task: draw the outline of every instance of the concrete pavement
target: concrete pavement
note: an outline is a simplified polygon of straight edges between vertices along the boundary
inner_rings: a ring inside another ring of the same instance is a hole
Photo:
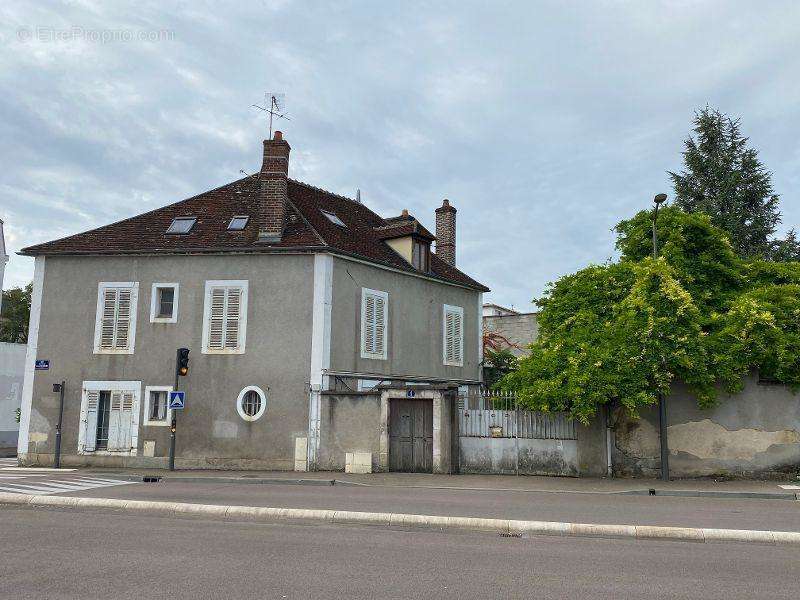
[[[670,542],[555,538],[520,539],[473,533],[449,534],[369,528],[221,523],[198,519],[186,520],[121,514],[20,510],[0,508],[0,529],[10,552],[4,553],[0,597],[70,598],[192,598],[289,598],[554,598],[751,599],[755,598],[796,599],[797,549],[773,546],[678,544]]]
[[[195,483],[168,480],[157,483],[132,485],[71,493],[70,496],[249,506],[261,506],[375,512],[390,512],[505,519],[689,527],[800,531],[800,502],[777,500],[732,499],[590,494],[560,494],[519,491],[463,490],[432,488],[339,486],[254,485],[239,483]]]
[[[140,480],[145,477],[155,477],[172,481],[222,483],[280,483],[332,485],[336,484],[384,487],[505,490],[558,493],[648,494],[653,489],[657,495],[669,495],[723,497],[728,496],[797,499],[799,490],[786,489],[782,486],[800,485],[800,479],[796,478],[783,481],[699,478],[675,480],[665,482],[655,479],[597,478],[586,477],[578,478],[544,476],[452,475],[401,473],[348,474],[337,472],[238,471],[200,470],[173,471],[146,469],[93,469],[81,469],[84,473]]]

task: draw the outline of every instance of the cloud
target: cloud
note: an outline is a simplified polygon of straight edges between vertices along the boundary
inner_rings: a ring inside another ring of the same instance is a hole
[[[292,176],[351,197],[359,187],[365,202],[386,216],[407,208],[432,228],[434,208],[447,196],[458,209],[458,264],[494,290],[487,299],[523,309],[553,280],[590,262],[602,262],[614,254],[612,225],[649,204],[654,192],[671,191],[665,171],[680,168],[680,152],[694,111],[708,103],[743,119],[743,128],[774,175],[775,188],[783,197],[784,230],[799,224],[800,206],[796,201],[800,147],[792,127],[800,109],[800,56],[795,50],[799,18],[791,1],[756,5],[741,1],[619,3],[505,2],[489,10],[479,2],[339,2],[330,4],[286,1],[254,3],[181,2],[177,10],[156,2],[138,3],[135,12],[106,2],[3,3],[0,36],[0,133],[5,143],[0,148],[0,215],[5,221],[10,250],[80,231],[164,205],[217,186],[259,166],[266,121],[251,105],[262,102],[264,91],[285,91],[290,119],[279,124],[292,145]],[[23,284],[32,277],[32,260],[13,256],[7,272],[7,285]]]

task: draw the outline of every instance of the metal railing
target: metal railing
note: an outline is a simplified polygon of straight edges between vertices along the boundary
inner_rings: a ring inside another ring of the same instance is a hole
[[[519,407],[516,397],[513,393],[483,391],[479,394],[471,394],[462,397],[460,402],[459,431],[461,437],[540,439],[575,440],[577,436],[574,421],[568,418],[567,413],[561,412],[548,413],[528,410]]]

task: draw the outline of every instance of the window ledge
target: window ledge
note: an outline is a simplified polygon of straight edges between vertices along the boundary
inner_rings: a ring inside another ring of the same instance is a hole
[[[135,353],[133,349],[116,350],[110,349],[98,349],[94,349],[94,354],[120,355],[131,355]]]

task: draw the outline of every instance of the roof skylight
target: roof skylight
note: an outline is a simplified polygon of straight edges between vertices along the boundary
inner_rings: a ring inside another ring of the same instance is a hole
[[[249,216],[234,216],[231,220],[228,226],[228,231],[240,231],[245,229],[249,220]]]
[[[333,223],[337,225],[342,227],[346,227],[345,223],[334,213],[323,210],[319,211],[324,215]]]
[[[189,233],[197,221],[197,217],[176,217],[172,222],[167,230],[166,234],[184,234]]]

